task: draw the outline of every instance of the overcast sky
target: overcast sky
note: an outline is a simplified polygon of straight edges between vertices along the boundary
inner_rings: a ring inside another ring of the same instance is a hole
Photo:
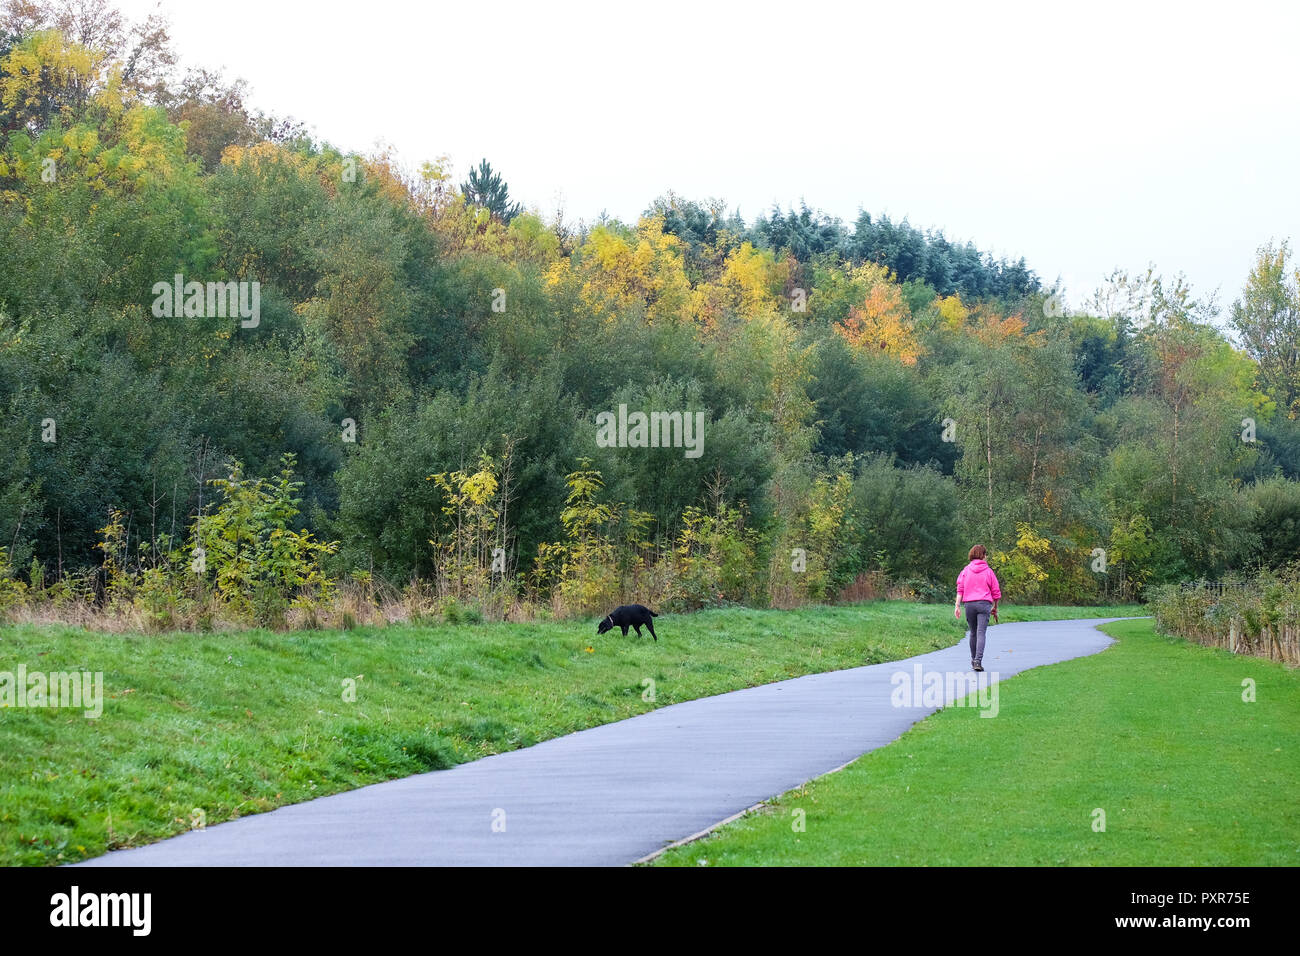
[[[570,220],[608,214],[630,221],[668,189],[688,198],[719,197],[750,220],[773,205],[807,204],[850,222],[861,208],[937,229],[1000,255],[1021,256],[1046,280],[1064,279],[1069,302],[1078,305],[1114,267],[1185,273],[1198,293],[1219,289],[1222,305],[1237,297],[1257,247],[1271,239],[1300,239],[1300,84],[1297,80],[1300,4],[1243,2],[1229,4],[860,2],[736,3],[401,2],[117,0],[136,19],[156,6],[169,15],[183,66],[219,67],[250,82],[255,107],[295,117],[343,150],[369,151],[382,140],[409,166],[449,153],[459,180],[483,156],[505,175],[513,196],[550,217],[561,202]]]

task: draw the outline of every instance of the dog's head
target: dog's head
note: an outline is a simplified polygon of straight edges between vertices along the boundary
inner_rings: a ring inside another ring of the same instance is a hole
[[[597,630],[598,634],[603,634],[612,629],[613,625],[612,616],[606,616],[599,624]]]

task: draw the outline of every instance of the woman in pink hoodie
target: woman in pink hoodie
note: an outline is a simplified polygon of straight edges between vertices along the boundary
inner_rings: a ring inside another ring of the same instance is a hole
[[[983,671],[982,658],[985,645],[985,636],[990,614],[996,616],[997,604],[1001,597],[1000,586],[995,574],[985,561],[986,549],[981,545],[975,545],[969,552],[969,563],[959,574],[956,584],[957,592],[954,607],[954,616],[960,618],[958,606],[964,602],[970,637],[970,648],[972,656],[972,670]]]

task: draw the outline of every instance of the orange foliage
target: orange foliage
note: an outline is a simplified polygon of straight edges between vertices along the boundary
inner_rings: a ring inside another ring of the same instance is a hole
[[[969,333],[982,343],[989,346],[995,346],[1004,344],[1013,339],[1022,339],[1028,344],[1036,346],[1042,344],[1044,337],[1041,332],[1026,334],[1026,324],[1019,313],[1004,317],[986,305],[979,305],[970,315],[971,320],[967,326]]]
[[[902,297],[901,287],[891,282],[878,282],[871,287],[862,306],[851,308],[849,316],[835,329],[844,339],[857,348],[878,350],[908,365],[914,365],[921,353],[921,348],[914,335],[910,313]]]

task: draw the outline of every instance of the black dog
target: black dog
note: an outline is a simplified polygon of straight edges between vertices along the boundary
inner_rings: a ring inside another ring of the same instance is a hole
[[[623,636],[627,636],[629,627],[636,629],[637,636],[641,636],[641,625],[646,626],[656,642],[657,636],[653,627],[652,618],[659,615],[641,604],[620,606],[604,618],[598,626],[598,634],[603,634],[617,626],[621,627]]]

